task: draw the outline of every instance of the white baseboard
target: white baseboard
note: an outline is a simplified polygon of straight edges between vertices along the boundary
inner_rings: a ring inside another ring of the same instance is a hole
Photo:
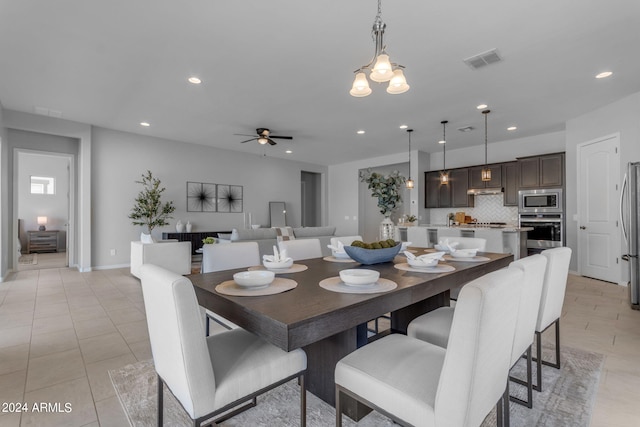
[[[119,264],[117,265],[113,265],[95,266],[91,267],[93,271],[94,270],[106,270],[115,269],[126,268],[130,268],[130,264]]]

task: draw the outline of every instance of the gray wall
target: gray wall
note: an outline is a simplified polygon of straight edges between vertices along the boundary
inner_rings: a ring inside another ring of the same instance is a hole
[[[265,226],[269,224],[269,201],[284,201],[287,205],[287,223],[292,226],[300,226],[300,220],[301,170],[319,173],[326,175],[327,168],[322,166],[231,151],[94,127],[92,134],[92,202],[93,223],[92,265],[98,269],[129,264],[130,241],[139,239],[142,228],[131,224],[128,215],[141,188],[135,181],[140,179],[141,174],[149,170],[161,181],[166,190],[163,194],[163,201],[173,200],[176,210],[168,226],[153,230],[153,237],[160,238],[163,231],[175,231],[175,225],[178,220],[191,222],[193,231],[221,231],[244,227],[244,213],[216,213],[186,212],[186,185],[187,181],[239,185],[243,186],[244,212],[252,212],[252,223]],[[116,255],[110,255],[112,249],[116,250]]]

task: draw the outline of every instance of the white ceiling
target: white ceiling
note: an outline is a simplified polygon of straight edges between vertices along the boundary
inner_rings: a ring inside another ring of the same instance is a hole
[[[235,150],[329,165],[407,150],[407,134],[398,128],[402,123],[414,128],[412,147],[425,151],[438,151],[442,119],[448,119],[448,150],[484,143],[483,117],[475,105],[489,104],[489,143],[563,130],[565,121],[640,90],[640,0],[526,1],[502,0],[459,0],[453,1],[387,0],[382,3],[382,18],[387,24],[385,39],[391,60],[405,65],[410,91],[400,95],[388,95],[383,85],[372,83],[373,94],[362,99],[349,96],[354,70],[370,61],[374,46],[370,32],[377,8],[376,0],[324,1],[266,0],[0,0],[0,101],[4,108],[34,113],[37,106],[62,113],[62,118],[114,129]],[[246,138],[235,133],[252,134],[257,127],[269,127],[274,135],[293,135],[293,141],[280,140],[276,147],[238,143]],[[478,70],[472,70],[461,60],[496,47],[504,61]],[[615,72],[611,78],[596,80],[594,75],[607,69]],[[185,80],[195,74],[204,81],[196,87]],[[465,134],[454,129],[470,125],[477,129]],[[150,128],[141,128],[140,121],[151,122]],[[519,127],[514,133],[506,130],[511,124]]]

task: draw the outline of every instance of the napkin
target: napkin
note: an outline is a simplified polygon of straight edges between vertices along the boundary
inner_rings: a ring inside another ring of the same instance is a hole
[[[263,260],[270,262],[285,262],[289,260],[289,258],[286,250],[278,251],[278,250],[277,246],[273,245],[274,254],[272,255],[263,255]]]
[[[326,246],[333,251],[338,252],[345,252],[344,249],[344,243],[338,240],[337,242],[337,246],[331,245],[331,244]]]
[[[414,254],[408,251],[405,251],[403,252],[407,258],[408,259],[415,260],[416,258]]]

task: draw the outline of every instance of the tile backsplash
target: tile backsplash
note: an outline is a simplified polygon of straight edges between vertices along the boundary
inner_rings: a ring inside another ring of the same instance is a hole
[[[511,206],[503,206],[503,194],[495,195],[475,195],[475,207],[459,208],[438,208],[430,209],[430,224],[447,224],[447,214],[454,212],[464,211],[466,215],[476,218],[479,222],[504,222],[510,225],[517,225],[518,219],[518,211],[517,207]]]

